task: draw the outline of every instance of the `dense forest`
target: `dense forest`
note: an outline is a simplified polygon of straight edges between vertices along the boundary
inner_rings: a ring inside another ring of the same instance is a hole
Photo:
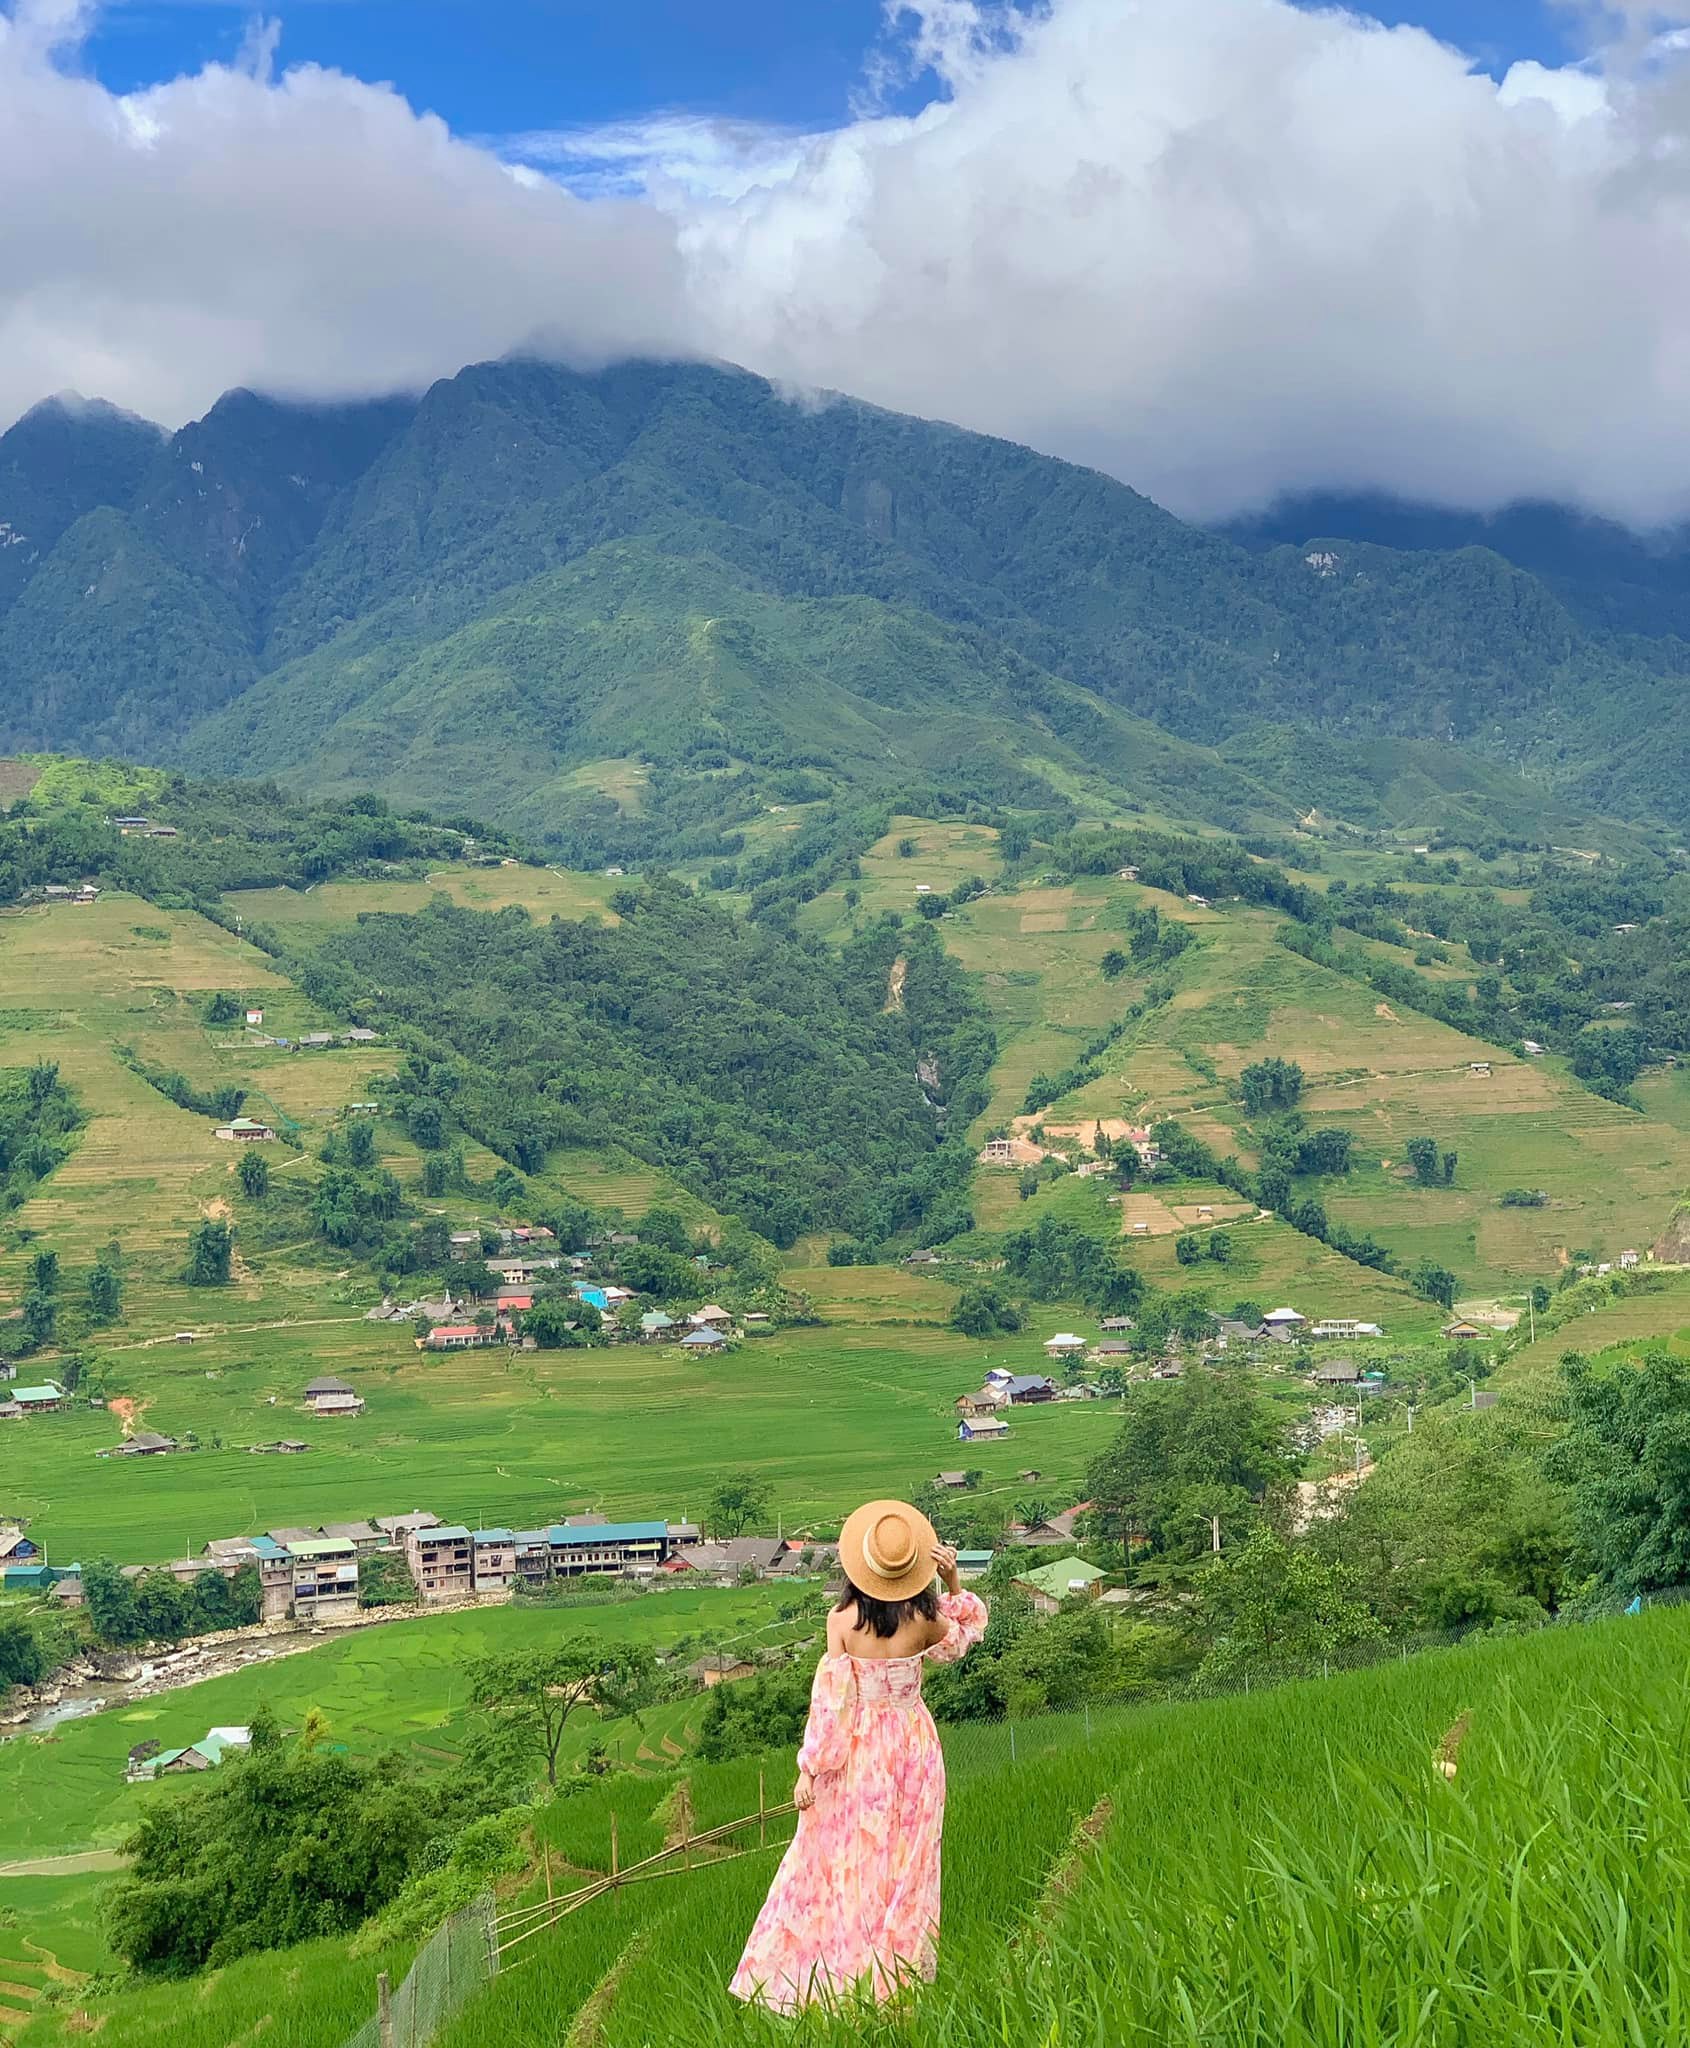
[[[437,901],[418,915],[370,915],[324,944],[302,971],[307,988],[342,1006],[370,997],[434,1063],[433,1079],[447,1122],[471,1133],[524,1171],[537,1171],[553,1147],[619,1145],[664,1167],[682,1183],[783,1246],[809,1227],[831,1225],[876,1242],[919,1225],[931,1232],[966,1228],[967,1124],[980,1110],[995,1042],[967,981],[926,926],[873,925],[840,953],[735,919],[681,885],[658,878],[615,898],[619,923],[534,922],[519,909],[488,916]],[[903,960],[901,1005],[888,1002],[894,960]]]

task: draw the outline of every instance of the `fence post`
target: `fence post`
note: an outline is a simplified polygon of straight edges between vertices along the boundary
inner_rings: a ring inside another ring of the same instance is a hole
[[[1017,1761],[1016,1751],[1015,1725],[1012,1719],[1009,1725],[1010,1747],[1012,1765]]]
[[[610,1874],[612,1885],[616,1883],[618,1872],[618,1827],[616,1814],[613,1808],[610,1818],[610,1859],[611,1865]]]
[[[1085,1702],[1084,1713],[1085,1736],[1088,1746],[1092,1738],[1092,1732],[1089,1700]]]
[[[380,2048],[395,2048],[395,2041],[389,1977],[387,1971],[381,1971],[377,1979],[378,2017],[378,2033]]]
[[[542,1841],[546,1895],[548,1906],[552,1905],[554,1901],[553,1885],[549,1854],[549,1843]]]
[[[766,1846],[766,1826],[764,1772],[760,1769],[758,1775],[758,1792],[759,1802],[758,1813],[759,1835],[759,1848]]]
[[[1330,1663],[1329,1658],[1323,1657],[1323,1678],[1329,1678],[1330,1674]]]

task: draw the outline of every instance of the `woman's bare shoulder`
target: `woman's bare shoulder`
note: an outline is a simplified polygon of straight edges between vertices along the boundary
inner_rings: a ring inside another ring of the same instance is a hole
[[[830,1610],[827,1618],[826,1633],[827,1647],[829,1654],[836,1655],[843,1653],[845,1647],[846,1617],[843,1610],[837,1607]]]

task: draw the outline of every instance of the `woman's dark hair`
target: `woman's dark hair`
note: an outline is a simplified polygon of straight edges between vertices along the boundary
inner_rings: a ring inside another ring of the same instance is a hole
[[[847,1578],[836,1607],[839,1612],[855,1604],[857,1615],[856,1626],[879,1639],[891,1639],[912,1614],[930,1621],[938,1616],[937,1593],[931,1584],[918,1594],[902,1600],[886,1601],[869,1595]]]

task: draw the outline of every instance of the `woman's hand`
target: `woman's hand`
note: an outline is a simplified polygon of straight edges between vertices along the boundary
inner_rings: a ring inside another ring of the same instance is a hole
[[[793,1794],[793,1803],[799,1812],[807,1811],[814,1805],[816,1797],[816,1788],[814,1780],[807,1771],[799,1770]]]
[[[931,1554],[938,1574],[945,1586],[947,1592],[954,1595],[961,1589],[957,1563],[957,1552],[954,1547],[941,1543],[934,1546]]]

